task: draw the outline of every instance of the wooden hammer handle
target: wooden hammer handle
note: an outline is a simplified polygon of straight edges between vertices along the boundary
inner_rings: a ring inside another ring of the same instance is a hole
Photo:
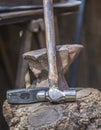
[[[54,22],[53,7],[53,0],[43,0],[44,10],[44,17],[45,23],[46,39],[46,45],[48,58],[49,68],[49,78],[48,76],[49,82],[49,86],[52,87],[58,87],[58,74],[57,63],[56,54],[55,39],[55,31]]]

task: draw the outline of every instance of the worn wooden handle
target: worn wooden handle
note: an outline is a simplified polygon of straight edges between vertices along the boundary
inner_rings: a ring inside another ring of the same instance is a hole
[[[46,35],[46,45],[48,58],[49,68],[49,81],[50,87],[58,87],[58,74],[57,65],[56,54],[55,39],[55,32],[54,23],[53,8],[53,0],[43,0],[44,10],[45,27]]]

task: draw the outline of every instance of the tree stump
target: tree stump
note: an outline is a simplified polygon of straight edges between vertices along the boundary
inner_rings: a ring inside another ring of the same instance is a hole
[[[75,102],[69,102],[62,104],[52,104],[47,102],[43,103],[39,103],[26,105],[12,105],[7,103],[7,101],[4,102],[3,109],[4,116],[10,128],[10,130],[101,130],[101,92],[95,89],[91,88],[86,88],[88,89],[84,89],[77,92],[77,101]]]

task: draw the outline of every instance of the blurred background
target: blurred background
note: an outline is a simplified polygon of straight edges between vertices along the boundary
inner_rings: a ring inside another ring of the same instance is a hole
[[[21,71],[23,68],[23,63],[19,65],[20,60],[22,63],[21,57],[23,53],[30,50],[34,50],[39,49],[45,47],[45,34],[43,26],[39,29],[33,31],[33,35],[31,35],[28,31],[29,19],[24,21],[25,22],[15,22],[3,21],[1,17],[5,18],[6,16],[5,14],[1,13],[0,14],[0,66],[0,112],[1,117],[0,122],[1,120],[0,126],[0,130],[6,130],[8,129],[2,113],[2,107],[3,103],[6,98],[6,91],[9,89],[25,87],[22,84],[25,82],[24,79],[18,71]],[[101,0],[88,0],[85,5],[85,8],[83,16],[83,21],[81,33],[81,39],[80,44],[84,45],[84,48],[78,57],[78,62],[76,70],[77,70],[76,77],[76,81],[75,86],[78,87],[89,87],[96,88],[100,90],[101,90]],[[79,44],[76,41],[77,24],[79,13],[80,13],[78,8],[78,11],[73,13],[64,13],[57,16],[55,16],[56,39],[56,43],[59,44]],[[42,4],[41,0],[38,1],[34,0],[10,0],[10,2],[7,0],[0,0],[0,6],[11,5],[25,5],[38,4]],[[23,45],[23,41],[26,45],[25,40],[29,40],[30,39],[25,37],[27,37],[27,35],[33,39],[27,43],[30,44],[29,49],[23,49],[24,47],[26,48],[27,47]],[[68,82],[70,79],[71,67],[69,71],[65,76]],[[54,2],[63,2],[65,1],[60,1],[58,0]],[[72,2],[75,0],[68,0]],[[22,83],[20,85],[20,82],[24,82]],[[12,21],[12,19],[9,20]],[[35,19],[37,18],[36,16]],[[17,81],[20,80],[22,81]]]

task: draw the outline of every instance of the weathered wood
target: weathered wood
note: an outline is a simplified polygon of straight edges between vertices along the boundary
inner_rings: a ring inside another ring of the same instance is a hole
[[[77,85],[80,86],[80,85],[85,86],[90,86],[95,87],[101,90],[101,79],[100,81],[101,73],[101,62],[100,58],[101,54],[101,29],[100,31],[101,25],[101,7],[100,9],[101,2],[100,0],[96,1],[92,0],[89,0],[88,2],[87,0],[86,11],[85,19],[84,24],[84,30],[83,34],[82,43],[84,44],[85,48],[83,52],[81,58],[80,56],[80,61],[78,73],[78,78]],[[82,77],[81,74],[81,70],[82,72]]]
[[[36,18],[40,17],[40,15],[43,16],[41,15],[43,11],[42,9],[40,10],[34,10],[20,11],[11,12],[7,13],[8,12],[4,13],[0,13],[0,25],[4,25],[7,24],[5,25],[11,24],[24,22],[29,21]]]
[[[53,5],[53,0],[43,0],[44,12],[45,29],[46,37],[46,46],[48,61],[48,66],[49,74],[48,72],[49,87],[54,87],[58,88],[59,82],[59,78],[57,64],[56,48],[55,45],[56,47],[55,35],[55,31],[54,20]]]
[[[21,11],[4,12],[2,13],[1,11],[0,16],[0,25],[10,24],[24,22],[31,20],[36,18],[43,17],[43,9],[41,8],[39,9],[32,9]],[[55,4],[54,9],[55,14],[58,15],[62,13],[66,13],[70,12],[74,13],[72,12],[77,12],[80,4],[82,2],[75,1],[77,2],[68,2],[65,4],[61,4],[61,3],[59,4]],[[32,6],[32,3],[31,4]]]
[[[36,20],[33,20],[36,24],[37,25],[32,27],[31,25],[30,29],[31,31],[33,28],[34,32],[34,33],[37,37],[37,41],[38,39],[37,44],[38,48],[45,48],[46,44],[45,46],[45,28],[44,19],[42,18],[40,18]],[[35,46],[35,45],[34,44],[34,46]]]
[[[24,53],[30,50],[31,48],[32,38],[33,34],[32,33],[29,29],[31,22],[27,25],[27,26],[23,33],[21,37],[21,45],[20,49],[19,58],[18,66],[16,80],[16,88],[21,88],[25,87],[25,74],[27,73],[28,67],[28,63],[27,62],[23,60],[22,55]]]
[[[7,103],[7,101],[6,100],[3,106],[3,112],[6,120],[10,128],[10,130],[51,130],[100,130],[101,128],[101,92],[98,91],[98,90],[91,88],[87,88],[89,89],[80,90],[77,94],[77,101],[63,104],[58,104],[42,103],[26,105],[11,105]]]
[[[7,53],[6,51],[6,47],[2,38],[0,36],[0,49],[1,55],[3,59],[4,64],[6,71],[7,74],[12,86],[14,85],[14,80],[13,71],[12,67],[13,68],[11,64],[10,63],[10,58]]]
[[[3,6],[7,5],[7,6],[11,5],[15,6],[13,5],[25,5],[38,4],[42,4],[42,0],[37,1],[35,0],[16,0],[18,1],[14,0],[9,0],[11,1],[7,0],[0,0],[0,5]],[[54,2],[58,2],[60,0],[54,0]]]
[[[40,29],[41,28],[39,27],[44,25],[40,25],[42,21],[43,20],[39,19],[37,20],[33,20],[28,23],[25,30],[24,31],[23,33],[22,31],[21,41],[20,41],[21,43],[19,57],[18,67],[16,79],[16,88],[20,88],[25,87],[25,76],[26,72],[28,74],[27,72],[28,68],[28,63],[22,58],[22,54],[31,50],[32,43],[32,39],[34,39],[34,37],[33,33],[36,32],[38,33]],[[28,78],[28,75],[27,76]]]

